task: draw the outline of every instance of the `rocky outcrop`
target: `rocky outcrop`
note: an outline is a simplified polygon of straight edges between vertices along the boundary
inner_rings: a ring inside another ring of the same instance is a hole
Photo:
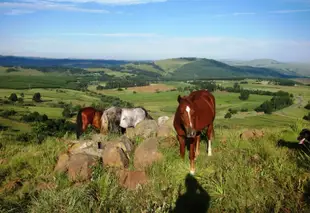
[[[127,156],[127,155],[123,149],[118,146],[120,143],[118,144],[110,143],[106,145],[102,154],[102,158],[103,166],[106,167],[126,168],[129,166],[129,159]]]
[[[94,166],[98,166],[114,168],[112,171],[116,171],[118,176],[120,185],[129,189],[136,189],[139,185],[143,185],[148,182],[148,178],[145,169],[154,163],[162,159],[163,155],[158,151],[159,140],[162,144],[164,138],[170,138],[166,144],[168,144],[172,141],[174,141],[168,146],[175,145],[175,140],[171,140],[173,134],[173,119],[163,115],[158,124],[155,120],[143,120],[134,128],[128,128],[125,135],[109,140],[109,136],[98,134],[92,136],[92,140],[78,141],[71,141],[71,144],[67,151],[59,156],[53,172],[67,172],[70,181],[76,182],[90,180]],[[136,139],[138,136],[142,141],[138,145],[130,139]],[[128,171],[131,160],[136,171]]]
[[[168,116],[162,116],[158,118],[157,122],[158,126],[160,126],[166,122],[169,118]]]
[[[142,170],[143,170],[148,166],[157,161],[162,159],[163,155],[158,150],[158,142],[157,138],[153,137],[142,142],[136,149],[134,155],[134,165],[135,169]]]
[[[143,138],[147,138],[156,136],[158,127],[157,122],[154,120],[144,120],[139,123],[138,123],[136,127],[132,128],[127,128],[126,132],[126,136],[130,138],[133,138],[138,136]]]
[[[91,167],[96,165],[98,159],[97,157],[82,153],[77,153],[79,154],[72,155],[69,160],[68,163],[68,174],[69,180],[74,181],[82,181],[89,180],[91,177],[92,170]]]
[[[148,183],[148,178],[146,173],[144,172],[146,171],[135,171],[121,170],[118,172],[118,176],[120,185],[124,187],[132,190],[137,188],[140,185],[144,185]]]

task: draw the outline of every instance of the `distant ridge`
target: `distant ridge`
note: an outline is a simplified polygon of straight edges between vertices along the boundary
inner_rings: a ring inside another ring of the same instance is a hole
[[[291,78],[302,77],[304,73],[298,72],[298,68],[294,67],[286,68],[287,64],[270,59],[257,59],[249,61],[220,61],[212,59],[191,57],[183,57],[159,60],[126,60],[104,59],[70,59],[66,58],[59,59],[35,57],[9,56],[0,55],[0,65],[5,67],[14,66],[30,67],[35,69],[35,67],[48,67],[55,66],[59,67],[90,68],[98,68],[102,67],[120,72],[129,73],[138,73],[150,76],[161,76],[166,79],[178,79],[182,80],[187,79],[198,79],[240,77],[261,77],[284,78]],[[308,66],[308,77],[310,74],[310,66]],[[305,66],[305,72],[307,72],[307,66]]]

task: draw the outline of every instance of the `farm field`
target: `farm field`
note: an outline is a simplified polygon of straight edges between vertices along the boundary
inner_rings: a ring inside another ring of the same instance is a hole
[[[113,71],[107,68],[89,68],[85,69],[88,70],[90,72],[96,72],[101,71],[107,74],[108,75],[114,75],[116,77],[130,76],[134,76],[134,75],[129,73],[123,72]]]
[[[285,123],[293,119],[301,118],[307,111],[301,106],[305,105],[310,98],[307,87],[301,86],[290,88],[282,86],[268,85],[253,85],[249,83],[241,87],[252,89],[263,89],[273,91],[284,90],[292,93],[296,96],[294,105],[276,112],[271,116],[258,114],[253,109],[265,101],[270,99],[270,96],[258,95],[251,94],[249,99],[245,101],[238,100],[239,94],[219,91],[213,92],[216,99],[216,111],[217,109],[216,123],[218,119],[222,125],[234,123],[245,127],[252,122],[251,126],[255,126],[256,123],[261,126],[266,125],[272,125],[273,122],[278,122],[282,119],[284,121],[277,124],[287,126]],[[95,85],[89,86],[89,90],[96,93],[101,94],[118,97],[122,100],[130,102],[137,106],[142,106],[146,108],[154,118],[165,115],[170,116],[174,114],[177,104],[177,98],[178,94],[185,95],[188,93],[169,90],[188,85],[187,83],[177,82],[169,82],[165,83],[153,84],[149,86],[137,87],[130,87],[121,91],[115,89],[103,90],[97,90]],[[26,90],[0,89],[0,98],[5,99],[9,97],[11,93],[15,93],[19,96],[24,92],[24,103],[33,103],[32,98],[33,94],[37,92],[41,93],[43,102],[37,103],[33,106],[24,107],[17,105],[3,105],[0,109],[13,109],[22,113],[38,111],[41,114],[45,114],[51,118],[62,118],[62,114],[63,108],[52,106],[60,102],[71,103],[74,105],[89,106],[93,103],[98,102],[100,99],[94,95],[79,91],[66,89],[34,89]],[[223,118],[229,109],[239,110],[244,108],[248,109],[248,112],[240,112],[236,114],[229,120]],[[233,85],[234,81],[226,81],[221,85],[229,86]]]

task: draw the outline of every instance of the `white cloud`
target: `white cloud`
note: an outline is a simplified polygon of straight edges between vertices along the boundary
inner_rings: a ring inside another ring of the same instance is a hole
[[[29,14],[35,12],[32,10],[23,10],[17,9],[13,9],[9,11],[4,13],[6,15],[18,15],[25,14]]]
[[[112,5],[128,5],[141,4],[154,3],[165,2],[169,0],[51,0],[49,1],[58,2],[65,2],[80,3],[84,3],[93,2],[101,4]]]
[[[235,16],[244,15],[254,15],[257,13],[251,12],[240,12],[242,13],[238,12],[240,13],[237,12],[232,14]]]
[[[306,12],[310,12],[310,9],[300,9],[298,10],[283,10],[269,11],[269,13],[276,13],[280,14],[291,13],[297,13]]]
[[[166,37],[162,36],[156,37],[147,37],[136,39],[128,39],[120,36],[107,40],[99,38],[85,39],[78,41],[69,37],[61,37],[61,39],[43,38],[30,38],[32,39],[5,37],[0,39],[0,54],[10,54],[48,57],[101,58],[134,59],[158,59],[189,56],[198,57],[203,57],[217,59],[243,59],[270,58],[281,61],[310,61],[310,41],[278,40],[267,40],[225,37]]]
[[[152,33],[61,33],[58,35],[65,36],[88,36],[111,37],[158,37],[159,35]]]
[[[249,15],[254,15],[257,13],[253,12],[235,12],[233,13],[219,14],[214,15],[213,17],[219,17],[234,16]]]
[[[61,10],[78,12],[95,13],[109,13],[109,11],[101,9],[89,9],[78,7],[74,4],[70,4],[56,3],[48,1],[37,1],[27,0],[29,1],[15,2],[0,2],[0,8],[7,8],[13,10],[25,10],[25,9],[34,11],[39,10]]]

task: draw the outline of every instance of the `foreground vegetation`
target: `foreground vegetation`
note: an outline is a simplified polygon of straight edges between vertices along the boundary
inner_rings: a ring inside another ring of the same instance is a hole
[[[186,192],[184,180],[188,171],[188,162],[187,157],[184,162],[180,159],[177,146],[161,149],[165,156],[163,160],[151,166],[147,171],[151,179],[150,184],[135,191],[131,191],[121,188],[118,184],[117,179],[112,171],[98,167],[91,182],[82,184],[71,183],[66,176],[53,174],[53,167],[56,162],[58,154],[62,152],[67,148],[65,143],[55,138],[49,138],[43,144],[27,143],[19,143],[1,138],[1,152],[0,159],[6,163],[0,165],[1,182],[0,199],[2,211],[25,212],[40,212],[44,211],[53,212],[139,212],[143,211],[152,212],[168,212],[174,208],[179,195]],[[297,122],[289,129],[274,128],[269,130],[263,139],[255,140],[239,140],[239,134],[242,130],[216,128],[216,139],[213,143],[213,157],[207,157],[204,144],[201,148],[201,154],[197,160],[197,173],[195,177],[201,186],[210,196],[209,212],[229,211],[236,212],[286,212],[308,212],[309,187],[307,188],[310,176],[308,170],[309,158],[305,158],[284,148],[275,148],[276,141],[282,138],[293,139],[299,132],[302,124]],[[226,137],[227,141],[220,141],[221,137]],[[165,140],[172,140],[176,142],[173,137]],[[23,147],[23,152],[18,151]]]

